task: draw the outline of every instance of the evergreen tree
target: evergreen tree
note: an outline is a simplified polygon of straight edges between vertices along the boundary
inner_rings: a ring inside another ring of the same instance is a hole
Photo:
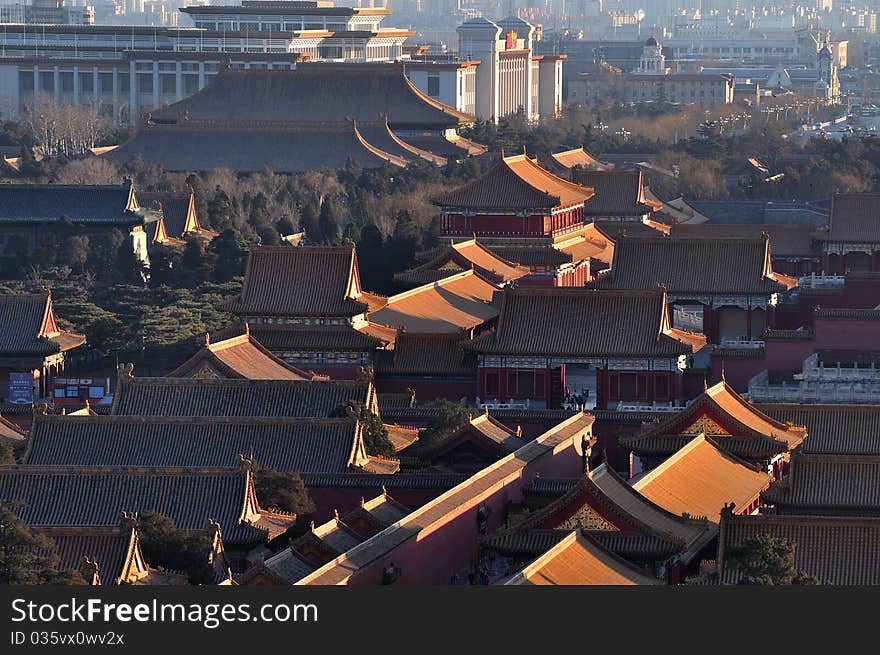
[[[368,409],[363,403],[349,402],[336,410],[335,415],[342,417],[355,417],[361,425],[362,433],[366,450],[369,455],[379,456],[387,458],[396,458],[395,450],[388,437],[387,429],[379,417]]]
[[[815,577],[797,570],[795,563],[795,545],[785,539],[764,534],[744,540],[740,546],[727,549],[727,565],[739,570],[742,575],[740,584],[755,585],[815,585],[819,583]]]
[[[287,512],[295,513],[299,519],[314,514],[316,507],[311,499],[300,475],[294,472],[287,473],[268,468],[261,467],[258,462],[254,462],[253,469],[255,490],[261,506],[270,509],[274,508]]]
[[[215,230],[220,231],[233,226],[233,217],[238,215],[235,199],[231,200],[224,190],[217,186],[213,198],[208,204],[208,220],[211,228]]]
[[[60,240],[57,250],[57,263],[63,266],[67,266],[75,273],[80,273],[84,271],[88,259],[89,251],[89,237],[69,234]]]
[[[208,531],[189,531],[178,529],[172,519],[156,512],[148,511],[140,514],[138,518],[138,526],[141,548],[148,563],[154,567],[162,567],[169,570],[186,572],[190,584],[210,584],[214,582],[214,572],[211,566],[212,543]]]
[[[212,278],[217,282],[226,282],[244,274],[248,252],[247,244],[238,232],[232,229],[226,229],[211,241],[208,247],[213,255],[214,266]]]
[[[305,231],[307,238],[314,242],[319,243],[324,239],[321,233],[321,227],[319,221],[319,214],[320,210],[315,202],[309,202],[304,207],[301,214],[300,223],[300,228]]]
[[[12,503],[0,500],[0,585],[38,585],[49,584],[80,585],[85,583],[79,571],[59,569],[59,561],[52,540],[43,535],[32,533],[14,510]]]
[[[205,282],[209,279],[212,268],[210,258],[205,248],[205,242],[197,237],[191,236],[187,238],[180,264],[180,272],[181,278],[188,287],[196,287]]]
[[[332,244],[337,242],[339,238],[339,231],[341,220],[341,212],[335,200],[329,196],[324,199],[321,208],[319,218],[319,228],[323,243]]]
[[[117,251],[116,260],[116,268],[119,279],[122,283],[136,285],[142,285],[144,282],[144,276],[145,270],[143,262],[139,259],[135,253],[130,239],[125,239],[120,245]]]

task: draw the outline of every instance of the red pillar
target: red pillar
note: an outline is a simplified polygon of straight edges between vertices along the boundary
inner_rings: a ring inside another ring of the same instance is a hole
[[[747,339],[750,340],[752,339],[752,314],[753,310],[750,303],[747,309]]]

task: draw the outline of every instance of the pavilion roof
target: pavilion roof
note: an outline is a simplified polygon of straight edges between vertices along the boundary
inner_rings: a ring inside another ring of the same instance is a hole
[[[735,224],[713,223],[685,224],[672,225],[670,237],[692,239],[698,238],[715,239],[756,239],[767,233],[770,239],[771,254],[774,258],[783,257],[800,257],[807,258],[818,257],[821,253],[816,245],[815,226],[810,223],[782,224]]]
[[[383,345],[384,341],[363,329],[357,329],[347,324],[335,326],[285,326],[263,325],[251,327],[250,331],[260,344],[272,351],[288,351],[325,349],[336,350],[371,351]]]
[[[647,199],[645,195],[642,171],[590,170],[574,168],[572,172],[572,180],[578,184],[594,189],[594,194],[585,206],[585,214],[589,216],[621,216],[630,215],[639,216],[652,213],[660,208],[659,204]]]
[[[237,456],[253,459],[264,467],[287,472],[333,473],[363,467],[367,461],[360,426],[352,418],[296,418],[210,417],[112,416],[36,416],[32,427],[25,458],[27,464],[51,466],[221,468],[235,466]]]
[[[694,345],[676,338],[669,325],[665,292],[659,288],[653,291],[602,291],[579,288],[527,289],[503,290],[499,322],[496,331],[478,337],[471,346],[473,350],[483,353],[566,356],[639,356],[674,357],[694,352]]]
[[[415,127],[445,129],[474,122],[474,116],[457,110],[432,99],[417,89],[406,76],[404,66],[398,63],[343,64],[316,62],[298,64],[295,70],[223,70],[211,83],[195,94],[168,107],[151,112],[150,119],[158,123],[174,123],[183,120],[297,123],[338,123],[350,120],[373,121],[383,115],[395,130]]]
[[[648,238],[666,236],[670,231],[670,227],[663,223],[652,219],[630,220],[608,220],[599,218],[592,223],[603,236],[613,241],[626,237],[637,237]]]
[[[85,343],[85,336],[61,330],[56,323],[50,291],[42,291],[34,294],[0,295],[0,355],[48,355],[70,350]]]
[[[187,234],[203,232],[196,210],[192,188],[185,191],[159,192],[148,192],[140,191],[135,195],[140,206],[151,208],[157,206],[161,208],[162,221],[169,237],[177,239],[184,238]]]
[[[329,521],[319,526],[312,526],[310,530],[291,543],[290,547],[267,559],[264,564],[270,570],[284,583],[291,584],[312,573],[315,569],[368,539],[407,515],[411,510],[400,504],[385,492],[367,502],[362,498],[358,507],[341,516],[337,515]]]
[[[428,460],[436,460],[465,442],[473,442],[486,449],[494,452],[500,457],[516,451],[528,442],[516,430],[512,430],[495,419],[484,413],[473,418],[466,424],[457,430],[424,443],[420,442],[405,454]]]
[[[728,554],[732,548],[742,545],[746,540],[763,535],[785,539],[794,545],[794,565],[797,570],[816,577],[823,585],[880,585],[880,566],[876,554],[880,548],[880,519],[808,516],[761,515],[736,516],[727,511],[722,516],[717,560],[722,584],[737,584],[742,574],[729,564]]]
[[[606,462],[588,473],[590,480],[604,495],[606,505],[614,506],[617,513],[627,517],[628,521],[638,521],[648,529],[638,529],[644,533],[649,531],[670,540],[682,543],[687,547],[681,558],[686,563],[692,561],[700,552],[717,534],[717,525],[705,517],[687,516],[671,511],[656,503],[621,478]]]
[[[443,249],[431,260],[420,266],[395,274],[395,280],[418,284],[431,283],[470,269],[474,270],[486,279],[499,284],[519,279],[529,274],[529,269],[504,259],[479,243],[475,238],[464,242],[452,243]]]
[[[125,581],[123,577],[128,573],[134,561],[143,559],[135,526],[122,524],[115,526],[90,526],[60,527],[56,526],[31,528],[32,532],[49,537],[53,543],[52,551],[59,559],[58,566],[60,570],[83,570],[84,557],[97,566],[97,574],[102,585],[118,584]]]
[[[609,551],[594,538],[579,530],[574,530],[565,538],[506,582],[509,585],[658,585],[664,583]]]
[[[880,407],[870,406],[776,404],[756,406],[760,411],[776,420],[805,426],[809,436],[800,448],[801,452],[815,454],[840,455],[880,455]]]
[[[552,162],[559,172],[568,171],[577,166],[583,167],[588,170],[596,170],[605,171],[613,169],[613,165],[602,162],[591,155],[582,148],[578,148],[570,150],[550,154]]]
[[[571,206],[583,203],[593,196],[593,190],[564,180],[543,169],[526,154],[503,158],[485,174],[461,187],[434,200],[435,204],[450,209],[497,210],[547,210],[562,206]]]
[[[400,327],[415,333],[426,334],[456,333],[477,327],[497,317],[498,310],[492,299],[498,287],[472,270],[468,270],[447,278],[389,297],[385,306],[369,314],[370,322],[394,328]]]
[[[627,532],[615,530],[590,529],[580,528],[585,533],[592,537],[608,550],[631,561],[648,561],[653,560],[664,561],[681,553],[684,548],[682,544],[660,536],[635,532]],[[484,547],[500,554],[519,558],[528,556],[537,557],[551,548],[570,534],[571,529],[540,529],[520,531],[509,530],[488,537],[480,543]]]
[[[738,459],[726,452],[701,434],[693,439],[676,453],[633,483],[633,489],[640,493],[653,502],[676,514],[692,516],[704,516],[715,522],[719,521],[722,507],[729,502],[734,503],[736,512],[743,511],[753,504],[770,484],[772,477],[755,466]]]
[[[253,338],[248,330],[245,334],[211,343],[210,337],[206,333],[206,343],[197,353],[168,375],[168,377],[217,377],[247,379],[288,380],[311,380],[316,378],[315,374],[293,367],[274,355]]]
[[[743,399],[735,390],[723,380],[706,390],[689,404],[685,409],[639,435],[621,440],[621,445],[637,453],[671,455],[702,432],[726,451],[741,457],[763,458],[785,452],[798,446],[808,436],[805,428],[777,421]]]
[[[844,242],[875,243],[880,242],[880,194],[870,193],[850,193],[848,194],[833,194],[831,201],[828,230],[821,238],[823,241]]]
[[[154,511],[172,518],[179,529],[190,530],[204,530],[209,518],[220,523],[226,543],[249,543],[265,541],[272,531],[262,527],[264,521],[275,518],[274,514],[261,510],[254,491],[251,474],[245,469],[210,469],[11,466],[0,469],[0,499],[21,502],[20,517],[29,526],[116,526],[122,511],[130,514]],[[290,515],[285,519],[290,526],[296,516]]]
[[[331,247],[281,247],[258,247],[250,252],[241,294],[220,304],[221,309],[243,316],[331,317],[351,317],[366,312],[374,302],[374,297],[361,291],[355,246]],[[321,280],[322,284],[315,284],[315,280]]]
[[[836,515],[875,515],[880,507],[880,456],[808,454],[795,451],[792,455],[788,475],[776,483],[762,496],[765,502],[776,506],[781,513]]]
[[[374,390],[371,384],[358,381],[309,381],[287,380],[209,379],[174,378],[137,378],[122,372],[118,379],[112,407],[112,414],[124,416],[165,416],[220,417],[224,416],[326,418],[348,402],[362,403],[369,408],[374,404]]]
[[[393,350],[377,352],[374,370],[381,375],[418,375],[475,376],[477,369],[475,358],[463,348],[467,340],[466,335],[461,333],[435,334],[416,334],[401,330],[396,337]]]
[[[259,172],[268,169],[278,173],[293,173],[343,168],[350,160],[362,168],[373,169],[387,166],[402,168],[417,160],[439,161],[439,157],[409,145],[390,133],[384,121],[368,124],[354,122],[323,125],[290,125],[235,122],[230,123],[186,121],[173,125],[145,125],[140,127],[130,139],[104,155],[122,163],[137,157],[171,171],[211,171],[217,169],[228,169],[238,173]]]
[[[770,258],[769,237],[763,236],[757,239],[692,239],[661,237],[651,238],[621,237],[616,240],[613,262],[609,272],[598,277],[592,285],[597,288],[620,289],[650,289],[661,283],[670,294],[721,294],[734,295],[757,294],[766,295],[788,291],[798,284],[795,279],[774,272]]]

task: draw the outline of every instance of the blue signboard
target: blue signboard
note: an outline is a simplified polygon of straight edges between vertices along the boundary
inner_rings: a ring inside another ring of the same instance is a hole
[[[9,398],[12,403],[33,403],[34,379],[32,373],[27,373],[11,372],[9,375]]]

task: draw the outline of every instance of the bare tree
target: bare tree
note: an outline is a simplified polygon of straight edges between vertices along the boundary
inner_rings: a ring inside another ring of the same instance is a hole
[[[114,161],[104,157],[89,156],[85,158],[71,161],[59,169],[55,182],[62,184],[111,184],[118,183],[121,178],[120,170]]]
[[[45,97],[41,97],[26,107],[21,120],[21,124],[34,141],[38,152],[46,156],[72,156],[86,154],[104,136],[112,130],[112,122],[99,114],[95,106],[86,105],[57,104]]]

